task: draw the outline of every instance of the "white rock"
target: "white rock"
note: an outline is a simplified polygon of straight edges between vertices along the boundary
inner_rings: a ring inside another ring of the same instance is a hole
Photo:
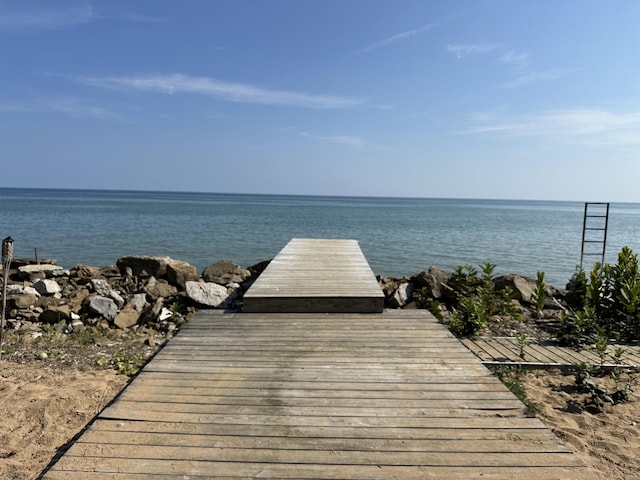
[[[40,280],[33,284],[33,287],[42,295],[53,295],[61,291],[60,287],[56,281],[48,279],[43,279],[45,280]]]
[[[195,302],[201,305],[212,307],[220,307],[229,297],[226,287],[215,283],[205,282],[188,281],[186,284],[186,292],[188,297]]]

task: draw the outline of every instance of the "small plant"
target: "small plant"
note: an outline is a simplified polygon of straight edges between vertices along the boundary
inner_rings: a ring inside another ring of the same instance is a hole
[[[532,298],[538,318],[542,317],[542,312],[544,308],[546,300],[546,287],[544,279],[545,275],[544,271],[537,271],[537,275],[536,284],[534,290],[532,294]]]
[[[533,416],[540,408],[528,398],[527,393],[523,381],[523,377],[525,374],[525,370],[520,366],[507,366],[501,365],[491,368],[492,372],[527,408],[529,414]]]
[[[464,297],[460,301],[458,308],[453,312],[449,327],[453,334],[459,337],[467,337],[475,335],[486,327],[488,317],[486,308],[481,299],[476,299],[468,297]]]
[[[594,407],[598,410],[602,410],[606,404],[614,405],[628,401],[630,396],[633,392],[635,386],[638,382],[640,371],[639,367],[624,369],[617,364],[610,372],[608,377],[601,366],[595,367],[591,364],[583,362],[575,365],[575,383],[579,390],[585,393],[589,394],[588,404]],[[619,352],[617,361],[623,353]]]
[[[594,346],[598,354],[600,361],[600,365],[601,367],[605,365],[607,358],[607,350],[609,343],[608,339],[603,329],[599,326],[598,332]]]
[[[561,313],[558,318],[559,322],[559,326],[556,335],[560,345],[576,347],[593,342],[598,333],[598,323],[596,318],[594,309],[587,306],[581,311],[570,311]]]
[[[439,321],[443,321],[443,317],[440,303],[436,300],[431,299],[430,295],[428,291],[427,287],[423,287],[416,295],[416,304],[417,308],[422,309],[426,309],[430,311]]]
[[[517,339],[519,352],[519,356],[522,360],[526,360],[525,350],[527,337],[526,333],[521,333],[516,337]]]
[[[102,355],[98,356],[94,359],[94,363],[98,366],[111,368],[124,375],[131,376],[137,375],[147,362],[145,355],[139,352],[132,346],[126,346],[121,348],[110,357],[106,357]]]

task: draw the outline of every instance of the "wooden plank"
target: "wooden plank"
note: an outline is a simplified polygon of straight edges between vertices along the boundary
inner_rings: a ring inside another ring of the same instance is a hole
[[[199,313],[155,358],[119,397],[42,477],[46,480],[178,478],[262,478],[295,479],[365,478],[370,479],[455,478],[579,478],[587,480],[589,472],[573,453],[537,419],[524,416],[524,406],[468,351],[426,312],[338,315],[340,316],[239,314],[220,316]]]
[[[327,312],[334,313],[383,312],[384,296],[356,240],[292,239],[276,256],[244,295],[244,312]]]
[[[512,337],[481,337],[474,339],[463,339],[462,343],[486,365],[519,365],[531,368],[570,368],[577,364],[582,362],[600,365],[601,360],[598,354],[591,348],[585,348],[579,351],[566,347],[561,347],[549,341],[528,340],[524,350],[525,359],[519,357],[519,346],[516,339]],[[621,366],[633,367],[637,345],[625,346],[611,345],[608,350],[608,354],[602,367],[608,369],[614,368],[616,364],[612,363],[614,348],[629,348],[628,356],[623,355]]]
[[[125,479],[144,480],[163,478],[255,478],[278,479],[340,479],[353,478],[373,480],[404,479],[409,480],[442,479],[454,480],[485,479],[494,480],[499,479],[558,480],[579,479],[584,480],[592,478],[584,467],[569,466],[553,468],[547,465],[536,467],[512,466],[446,465],[390,466],[377,463],[370,465],[284,464],[280,463],[187,461],[183,460],[147,459],[104,459],[75,457],[71,468],[47,473],[46,480],[67,480],[77,473],[73,467],[92,474],[83,478],[121,480]],[[182,477],[182,472],[188,472],[188,476]]]

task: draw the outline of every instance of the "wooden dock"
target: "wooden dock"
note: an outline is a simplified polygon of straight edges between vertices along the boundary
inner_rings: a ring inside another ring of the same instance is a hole
[[[532,368],[556,368],[567,369],[581,363],[586,363],[608,369],[618,366],[623,367],[633,367],[640,366],[640,345],[609,345],[603,359],[592,345],[579,349],[558,346],[557,342],[549,340],[538,340],[534,339],[526,340],[522,349],[516,337],[479,337],[473,339],[469,338],[461,339],[462,343],[480,359],[486,366],[499,365],[514,365]],[[618,364],[615,363],[615,348],[621,348],[624,352]]]
[[[356,240],[308,239],[293,239],[282,249],[256,281],[244,295],[244,312],[279,313],[283,312],[298,313],[381,313],[384,306],[384,296]]]
[[[367,314],[225,314],[202,310],[163,349],[111,406],[104,410],[71,447],[43,476],[45,480],[270,478],[275,479],[545,479],[589,479],[590,473],[574,454],[537,419],[526,417],[522,404],[471,353],[426,311],[402,311]]]

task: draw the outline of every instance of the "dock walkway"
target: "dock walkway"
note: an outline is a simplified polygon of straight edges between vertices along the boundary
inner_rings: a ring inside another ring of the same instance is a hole
[[[57,462],[41,476],[46,480],[112,480],[254,478],[289,479],[541,479],[590,479],[589,470],[539,419],[527,417],[524,406],[487,369],[480,361],[425,310],[396,310],[377,313],[366,312],[379,301],[371,272],[358,281],[367,286],[361,293],[356,283],[341,286],[358,292],[354,298],[364,313],[345,313],[350,301],[334,289],[340,268],[326,268],[328,257],[337,257],[335,247],[354,247],[352,242],[333,241],[332,247],[316,242],[322,265],[318,270],[286,267],[284,277],[269,277],[286,256],[314,259],[312,252],[287,251],[255,282],[256,300],[274,281],[281,288],[300,284],[304,294],[266,297],[249,309],[301,309],[309,299],[313,308],[335,313],[225,313],[201,310],[154,358],[110,406],[104,410]],[[360,248],[336,262],[352,272],[364,272]]]
[[[245,294],[243,311],[254,313],[312,313],[316,312],[329,313],[381,313],[384,306],[384,296],[356,240],[326,239],[292,239],[278,254]]]
[[[426,311],[388,311],[382,314],[220,314],[202,310],[144,369],[116,401],[101,413],[95,422],[44,476],[47,480],[195,478],[398,479],[563,479],[588,478],[588,469],[539,419],[526,417],[523,406],[469,351]]]

